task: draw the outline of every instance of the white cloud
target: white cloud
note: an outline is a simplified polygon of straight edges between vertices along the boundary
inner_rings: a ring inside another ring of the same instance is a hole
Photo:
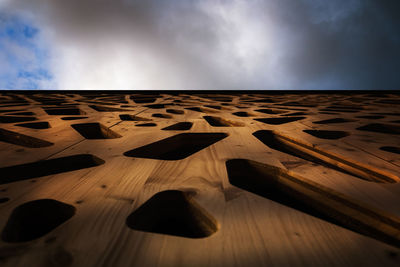
[[[242,89],[256,86],[257,77],[263,76],[264,85],[268,87],[268,73],[265,69],[268,58],[273,58],[267,25],[256,17],[255,1],[200,1],[196,2],[174,1],[175,5],[166,5],[159,9],[155,7],[160,1],[150,1],[146,4],[139,1],[67,1],[47,0],[27,1],[22,0],[12,6],[16,10],[36,15],[35,20],[50,44],[52,49],[51,68],[60,89]]]

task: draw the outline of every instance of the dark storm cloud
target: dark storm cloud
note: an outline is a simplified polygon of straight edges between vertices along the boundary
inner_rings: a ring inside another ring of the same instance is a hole
[[[289,72],[293,73],[298,76],[300,81],[319,81],[321,77],[326,77],[327,83],[337,84],[337,88],[344,89],[399,89],[400,81],[398,71],[400,66],[399,33],[400,22],[396,12],[400,11],[398,1],[360,1],[354,2],[354,6],[349,9],[349,13],[343,16],[337,15],[337,18],[322,20],[317,23],[309,23],[301,26],[300,20],[306,21],[307,17],[315,17],[312,9],[298,17],[299,23],[293,25],[293,30],[302,31],[302,40],[293,56],[290,60],[293,64]],[[301,16],[305,16],[304,20]]]
[[[0,8],[31,17],[52,45],[52,70],[58,82],[59,89],[399,89],[400,78],[397,73],[400,67],[399,34],[399,3],[394,0],[381,1],[363,0],[332,1],[314,0],[270,0],[200,1],[176,0],[172,1],[98,0],[6,0]]]

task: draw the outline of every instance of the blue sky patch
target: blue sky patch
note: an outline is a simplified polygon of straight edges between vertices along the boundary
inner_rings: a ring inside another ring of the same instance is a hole
[[[32,22],[14,15],[0,13],[0,89],[40,89],[53,80],[52,74],[49,68],[49,48],[41,38],[40,31]]]

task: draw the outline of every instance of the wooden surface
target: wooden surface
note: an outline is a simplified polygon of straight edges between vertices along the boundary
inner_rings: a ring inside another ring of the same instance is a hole
[[[397,221],[400,217],[400,153],[400,96],[395,94],[258,94],[253,92],[237,94],[165,93],[161,92],[116,94],[108,92],[22,94],[17,92],[2,92],[0,98],[0,266],[400,266],[400,251]],[[276,140],[262,140],[257,131],[270,131],[307,145],[307,151],[292,147],[275,147]],[[281,183],[274,169],[295,181]],[[296,181],[306,181],[317,193],[309,191],[311,187],[295,186]],[[30,126],[44,129],[27,128],[22,123],[48,122]],[[329,160],[317,157],[321,151],[329,153]],[[243,167],[228,162],[252,162]],[[84,117],[76,120],[64,120],[65,117]],[[339,196],[340,204],[333,201]]]

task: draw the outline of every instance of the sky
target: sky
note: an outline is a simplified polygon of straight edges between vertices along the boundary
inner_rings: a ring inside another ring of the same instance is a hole
[[[392,0],[195,0],[0,0],[0,89],[126,90],[299,90],[400,90],[400,1]]]

